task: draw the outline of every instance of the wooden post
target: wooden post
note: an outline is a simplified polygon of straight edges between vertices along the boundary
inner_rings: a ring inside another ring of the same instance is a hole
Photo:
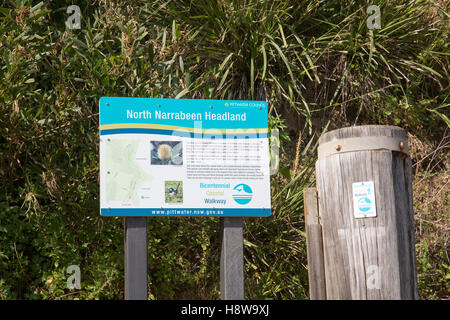
[[[325,272],[324,267],[323,252],[322,229],[319,219],[318,201],[316,188],[306,188],[303,190],[304,202],[305,226],[307,240],[306,238],[307,250],[309,284],[310,300],[326,300]]]
[[[408,153],[406,132],[397,126],[364,126],[344,128],[326,133],[319,138],[319,157],[316,163],[316,172],[320,219],[323,230],[324,259],[327,299],[418,299],[415,258],[411,163]],[[355,202],[360,194],[354,192],[354,183],[367,182],[373,182],[374,189],[376,217],[360,217],[358,210],[367,210],[367,203],[373,205],[371,201],[365,203]]]
[[[221,238],[222,242],[221,247],[220,274],[220,280],[221,300],[244,300],[244,283],[243,260],[243,217],[225,217],[221,219]]]
[[[147,268],[148,264],[147,257],[147,217],[126,217],[125,220],[125,300],[147,300],[148,295],[147,288],[148,284],[147,275]]]

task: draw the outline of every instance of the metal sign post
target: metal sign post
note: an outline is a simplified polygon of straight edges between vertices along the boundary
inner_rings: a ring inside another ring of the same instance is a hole
[[[243,217],[224,217],[221,221],[221,232],[222,238],[220,268],[220,282],[221,300],[244,300],[244,283],[243,260]]]
[[[125,294],[125,300],[147,300],[148,295],[147,266],[147,217],[126,217],[125,220]]]

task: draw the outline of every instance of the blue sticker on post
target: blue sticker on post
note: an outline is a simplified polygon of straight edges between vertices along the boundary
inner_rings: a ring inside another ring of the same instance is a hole
[[[365,182],[357,182],[352,184],[353,197],[354,215],[355,218],[359,218],[376,217],[376,209],[375,196],[374,181],[367,181]]]
[[[194,99],[174,99],[102,97],[100,103],[100,205],[101,216],[270,216],[271,210],[268,122],[267,102],[262,101],[208,100]]]

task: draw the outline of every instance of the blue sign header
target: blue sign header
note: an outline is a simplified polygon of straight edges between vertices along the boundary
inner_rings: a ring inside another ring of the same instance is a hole
[[[268,114],[267,103],[263,101],[208,100],[200,99],[171,99],[149,98],[103,97],[100,100],[100,130],[105,129],[115,129],[127,127],[126,124],[141,124],[166,125],[184,128],[195,128],[195,121],[201,121],[201,127],[204,129],[251,129],[268,128]]]

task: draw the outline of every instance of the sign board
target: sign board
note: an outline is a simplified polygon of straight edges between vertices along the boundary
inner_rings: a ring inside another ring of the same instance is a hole
[[[375,196],[374,181],[367,181],[365,182],[357,182],[352,184],[353,197],[354,213],[355,218],[359,218],[376,217],[376,209]]]
[[[268,128],[268,114],[267,103],[263,101],[241,101],[219,100],[103,97],[100,100],[100,199],[101,215],[106,216],[270,216],[271,210]]]

